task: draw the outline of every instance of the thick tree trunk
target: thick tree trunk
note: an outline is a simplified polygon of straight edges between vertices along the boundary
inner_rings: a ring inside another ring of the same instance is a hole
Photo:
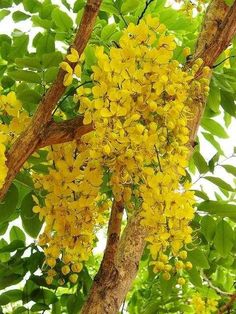
[[[138,270],[139,262],[141,258],[145,244],[146,229],[140,225],[140,217],[136,215],[130,218],[119,242],[117,249],[114,253],[113,258],[106,253],[109,248],[109,239],[108,237],[107,247],[98,274],[95,276],[93,285],[86,303],[83,308],[82,314],[114,314],[118,312],[132,283],[136,276]]]
[[[113,254],[112,257],[107,253],[110,245],[109,234],[108,237],[107,246],[104,255],[103,260],[97,275],[95,276],[93,284],[87,300],[82,309],[82,314],[117,314],[131,286],[133,281],[137,274],[139,262],[141,258],[145,245],[145,239],[147,231],[140,223],[140,218],[138,214],[134,214],[129,220],[120,239],[116,236],[116,241],[119,241]],[[236,1],[231,8],[227,7],[224,0],[213,0],[208,9],[198,41],[194,58],[202,58],[205,65],[212,67],[215,61],[222,51],[226,49],[236,32]],[[191,133],[190,138],[190,144],[194,141],[202,115],[204,111],[205,103],[205,98],[192,109],[194,117],[190,122]]]

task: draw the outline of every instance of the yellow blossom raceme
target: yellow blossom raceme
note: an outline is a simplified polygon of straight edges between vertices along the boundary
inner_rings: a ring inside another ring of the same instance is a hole
[[[212,314],[216,312],[218,303],[217,298],[212,298],[214,297],[208,298],[206,298],[202,297],[200,293],[194,293],[192,297],[191,302],[193,306],[194,310],[194,313],[199,314]]]
[[[53,259],[60,259],[75,273],[81,269],[83,263],[87,260],[91,253],[95,236],[94,232],[99,223],[104,221],[104,212],[110,205],[109,198],[111,194],[102,194],[101,190],[105,181],[107,190],[111,189],[114,200],[123,202],[128,212],[139,211],[142,225],[147,226],[149,231],[146,240],[153,260],[151,263],[155,272],[162,271],[165,278],[169,279],[170,273],[177,271],[182,275],[183,269],[190,269],[190,264],[185,263],[186,253],[182,248],[192,240],[192,230],[189,225],[194,213],[194,195],[189,184],[180,184],[180,179],[186,175],[185,169],[188,163],[189,151],[188,143],[189,139],[188,120],[191,116],[189,107],[206,91],[207,80],[203,78],[196,79],[195,75],[201,65],[199,59],[192,69],[184,69],[177,61],[172,59],[176,44],[173,35],[167,33],[159,20],[148,15],[139,25],[130,24],[123,32],[117,48],[113,47],[108,52],[102,47],[97,47],[95,52],[98,62],[92,68],[93,87],[89,90],[81,86],[77,90],[73,100],[78,103],[79,111],[84,117],[84,124],[93,124],[94,130],[82,137],[79,143],[67,144],[55,146],[48,158],[54,161],[54,166],[47,175],[35,177],[38,186],[48,191],[45,201],[45,206],[35,206],[35,212],[39,212],[41,218],[45,220],[45,228],[39,242],[44,248],[45,253],[51,264],[47,263],[50,269]],[[77,56],[71,52],[70,60],[77,60]],[[66,64],[62,63],[63,67],[73,74]],[[184,284],[184,279],[180,278],[180,284]]]
[[[12,144],[19,134],[23,131],[25,127],[29,122],[30,118],[27,112],[23,110],[21,102],[17,98],[15,92],[11,91],[6,94],[0,94],[0,189],[3,185],[8,171],[6,164],[6,156],[5,158],[6,147]],[[2,89],[0,87],[0,92]]]

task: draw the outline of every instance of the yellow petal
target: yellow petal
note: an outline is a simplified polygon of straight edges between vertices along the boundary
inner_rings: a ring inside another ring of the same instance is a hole
[[[74,70],[74,74],[78,77],[81,77],[81,66],[78,64],[77,64]]]
[[[73,48],[71,48],[71,54],[69,54],[68,53],[67,58],[70,62],[74,63],[79,61],[79,55],[77,50]]]
[[[107,108],[102,108],[100,112],[100,115],[105,118],[110,117],[113,115]]]
[[[65,71],[71,74],[73,73],[73,71],[70,65],[66,62],[61,62],[60,65],[61,68]]]
[[[86,125],[90,124],[92,121],[92,117],[91,112],[87,111],[86,111],[84,115],[83,124]]]
[[[73,76],[69,73],[67,73],[64,78],[64,81],[63,82],[64,86],[68,86],[72,84],[73,78]]]

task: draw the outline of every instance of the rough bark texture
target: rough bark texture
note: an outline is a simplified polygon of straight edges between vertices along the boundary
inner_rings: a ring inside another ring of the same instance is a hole
[[[6,164],[8,168],[8,174],[4,185],[0,192],[0,199],[3,198],[15,177],[29,156],[40,147],[42,147],[42,144],[45,140],[45,144],[51,144],[45,137],[48,131],[50,136],[52,136],[52,127],[55,131],[55,125],[52,121],[52,112],[65,91],[66,87],[63,85],[63,81],[65,73],[63,70],[59,70],[58,75],[54,83],[47,92],[39,105],[37,110],[30,124],[17,140],[7,153],[7,160]],[[72,45],[81,55],[87,44],[93,29],[99,9],[102,0],[88,0],[82,19],[73,44]],[[66,136],[62,136],[62,125],[59,125],[60,132],[59,136],[64,140]],[[53,138],[53,142],[58,143],[59,141],[55,139],[55,132]],[[70,64],[73,68],[76,65]],[[47,130],[48,126],[51,128],[50,130]],[[82,126],[82,120],[79,126]],[[65,133],[68,133],[68,128]],[[73,133],[76,134],[76,133],[73,129]]]
[[[228,46],[236,33],[236,0],[230,8],[225,4],[224,0],[213,0],[208,7],[202,29],[199,35],[193,60],[191,63],[196,59],[200,58],[204,61],[203,66],[207,66],[212,68],[216,60],[219,56]],[[192,146],[195,140],[202,116],[204,112],[205,106],[205,99],[199,99],[198,105],[192,106],[191,110],[193,118],[189,121],[190,135],[190,142]]]
[[[133,281],[137,274],[139,262],[141,258],[145,244],[145,238],[148,230],[140,224],[140,217],[137,213],[130,218],[125,228],[118,245],[111,267],[107,267],[109,264],[108,257],[105,252],[99,272],[95,279],[87,300],[82,310],[82,314],[117,314]],[[213,0],[210,5],[207,11],[194,56],[194,61],[198,58],[202,58],[205,65],[212,67],[221,52],[226,49],[236,32],[236,3],[230,8],[225,5],[224,0]],[[191,131],[190,137],[190,141],[194,142],[203,112],[205,105],[205,99],[201,99],[192,110],[193,118],[190,122],[189,126]],[[108,240],[106,250],[108,250],[109,244]]]
[[[129,290],[131,285],[137,274],[139,262],[141,258],[145,244],[146,230],[143,226],[140,225],[140,217],[137,213],[130,218],[119,242],[119,236],[116,235],[115,240],[115,247],[112,241],[108,238],[107,245],[101,265],[97,275],[95,276],[93,285],[89,293],[89,296],[82,310],[81,314],[108,314],[117,313],[124,300],[126,295]],[[116,221],[116,218],[111,214],[111,221]],[[109,254],[110,250],[112,250],[112,256]]]

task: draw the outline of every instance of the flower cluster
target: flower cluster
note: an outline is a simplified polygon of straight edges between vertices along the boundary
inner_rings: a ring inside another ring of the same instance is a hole
[[[154,272],[163,271],[164,278],[169,279],[171,271],[178,272],[192,267],[190,262],[184,263],[188,253],[181,248],[192,241],[190,222],[194,214],[194,195],[188,183],[180,184],[180,180],[184,177],[189,155],[189,136],[188,121],[191,117],[189,108],[199,96],[207,92],[207,81],[203,78],[196,79],[195,75],[201,65],[201,60],[197,60],[192,69],[184,69],[173,57],[173,52],[176,46],[174,36],[167,33],[164,25],[149,15],[137,25],[131,23],[123,33],[117,46],[105,52],[103,47],[96,47],[97,65],[92,67],[92,72],[93,88],[78,87],[74,99],[79,105],[79,113],[84,115],[84,125],[93,124],[95,130],[83,136],[79,143],[56,147],[51,155],[55,169],[51,169],[48,176],[43,176],[39,181],[43,188],[48,191],[45,201],[45,206],[36,206],[34,210],[39,213],[46,222],[45,232],[40,236],[40,244],[44,245],[48,265],[53,268],[60,256],[66,265],[72,261],[71,267],[62,269],[62,273],[67,274],[76,262],[80,265],[89,257],[94,239],[94,229],[102,217],[101,213],[109,206],[106,196],[100,193],[100,187],[104,184],[103,173],[108,174],[108,184],[111,188],[113,201],[122,202],[128,214],[138,211],[142,218],[141,222],[149,231],[146,239],[153,261]],[[68,63],[60,64],[67,73],[63,84],[67,86],[72,81]],[[179,278],[179,284],[184,284],[184,278]],[[53,281],[53,276],[49,276],[48,282]]]
[[[10,145],[23,130],[30,119],[27,113],[22,108],[22,104],[16,97],[16,93],[12,91],[5,95],[4,94],[0,95],[0,121],[1,119],[0,126],[0,189],[4,183],[7,173],[7,168],[5,164],[6,160],[5,154],[6,146]]]
[[[102,214],[109,205],[109,201],[99,192],[103,177],[103,171],[97,161],[89,160],[89,151],[77,147],[76,143],[72,143],[64,145],[54,145],[47,159],[53,161],[48,175],[34,174],[35,187],[40,188],[47,191],[44,202],[44,206],[34,197],[37,204],[33,209],[34,212],[39,214],[40,219],[44,219],[46,224],[45,231],[39,236],[39,245],[43,246],[46,257],[46,263],[49,267],[47,274],[46,280],[48,284],[52,283],[54,278],[68,275],[71,282],[77,282],[78,274],[82,269],[82,263],[88,260],[94,245],[95,237],[95,231],[94,226],[100,226],[103,222]],[[60,267],[60,271],[54,269],[59,258],[62,262]]]
[[[200,314],[208,314],[215,313],[217,310],[218,301],[214,298],[203,298],[199,293],[195,293],[192,298],[191,300],[195,313]]]

